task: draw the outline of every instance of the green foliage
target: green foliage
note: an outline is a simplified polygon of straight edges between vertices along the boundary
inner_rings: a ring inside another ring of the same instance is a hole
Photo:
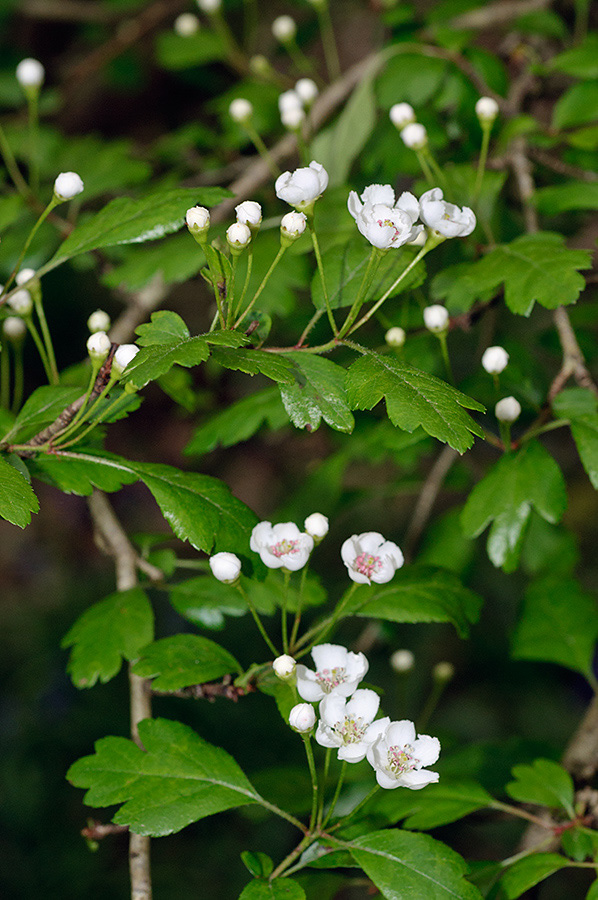
[[[598,116],[598,84],[595,80],[577,84],[567,90],[560,98],[554,106],[552,124],[555,129],[559,130],[589,123],[594,122]]]
[[[156,641],[144,648],[133,668],[135,674],[152,679],[152,689],[164,691],[175,690],[217,679],[228,673],[240,674],[241,670],[239,664],[230,653],[211,640],[200,636],[189,634],[179,634]]]
[[[295,881],[286,877],[272,880],[274,881],[261,880],[257,880],[249,884],[241,893],[239,900],[305,900],[306,895],[302,887]]]
[[[3,437],[3,441],[16,443],[27,441],[46,426],[53,422],[64,409],[84,393],[80,388],[57,385],[45,385],[36,389],[27,399],[16,418],[9,432]]]
[[[179,70],[202,65],[221,60],[226,56],[225,48],[221,36],[212,31],[203,28],[194,34],[182,36],[170,31],[160,33],[157,38],[156,45],[156,56],[159,63],[166,69]]]
[[[562,808],[571,819],[574,815],[574,785],[570,774],[560,765],[550,760],[542,759],[537,759],[530,765],[518,765],[513,768],[512,773],[516,780],[505,785],[507,792],[512,798],[521,802],[542,805],[552,808]]]
[[[574,77],[585,78],[598,78],[598,35],[591,33],[585,37],[583,42],[573,49],[566,50],[551,59],[549,63],[550,68]]]
[[[503,890],[507,900],[515,900],[528,890],[547,878],[556,871],[569,865],[569,861],[562,856],[552,853],[536,853],[532,856],[526,857],[517,861],[505,872],[500,881]]]
[[[228,447],[249,439],[265,424],[274,432],[288,423],[288,416],[281,402],[280,394],[277,388],[271,387],[243,398],[211,417],[208,421],[197,428],[185,450],[187,455],[200,455],[210,452],[218,445]]]
[[[453,781],[443,777],[439,783],[428,785],[425,791],[387,791],[377,796],[372,807],[376,813],[382,814],[390,825],[404,819],[403,827],[416,830],[427,830],[456,821],[481,809],[492,807],[494,799],[482,786],[473,781]]]
[[[598,183],[590,183],[579,181],[569,181],[563,184],[540,189],[534,195],[533,200],[540,213],[547,215],[556,215],[573,210],[582,210],[589,209],[594,210],[598,208]]]
[[[10,463],[0,457],[0,517],[9,522],[22,528],[26,527],[31,521],[31,514],[39,511],[39,504],[37,498],[28,482],[21,472]]]
[[[562,392],[553,401],[553,412],[559,417],[569,419],[572,434],[583,465],[594,488],[598,488],[598,403],[595,395],[587,389],[572,388]]]
[[[346,377],[345,370],[328,359],[296,351],[285,356],[293,365],[294,383],[280,386],[281,397],[286,411],[293,425],[313,431],[319,427],[322,419],[335,430],[351,433],[354,426],[354,418],[349,407],[345,385]]]

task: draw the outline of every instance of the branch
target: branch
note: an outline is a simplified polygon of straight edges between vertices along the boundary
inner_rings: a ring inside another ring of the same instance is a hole
[[[407,530],[404,543],[405,554],[408,559],[412,557],[415,548],[427,523],[444,481],[453,464],[459,456],[458,452],[446,444],[440,452],[427,477],[418,496],[410,523]]]
[[[165,690],[153,690],[152,693],[158,696],[172,696],[180,698],[205,699],[213,703],[218,696],[236,702],[242,697],[256,690],[251,683],[247,684],[243,687],[235,686],[231,675],[226,675],[221,682],[211,683],[210,682],[197,684],[178,690],[167,691]]]
[[[550,6],[550,0],[500,0],[500,2],[484,5],[479,8],[456,17],[450,23],[452,28],[463,29],[477,29],[481,30],[508,23],[513,19]]]

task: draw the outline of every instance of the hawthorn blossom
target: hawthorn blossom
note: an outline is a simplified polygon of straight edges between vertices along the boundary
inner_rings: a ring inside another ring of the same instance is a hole
[[[200,27],[199,19],[192,13],[185,12],[179,15],[176,19],[173,27],[176,34],[182,37],[188,37],[193,35],[199,31]]]
[[[208,209],[202,206],[195,206],[188,209],[186,213],[186,223],[189,230],[193,233],[205,233],[209,229],[210,223],[210,213]]]
[[[350,578],[357,583],[366,584],[377,583],[381,584],[389,582],[393,577],[397,569],[403,565],[404,557],[399,547],[394,543],[385,539],[379,532],[367,532],[359,535],[353,535],[344,542],[341,548],[341,556],[348,570]]]
[[[213,575],[219,581],[225,584],[233,584],[239,577],[241,570],[241,561],[236,555],[230,552],[222,551],[212,555],[209,559],[209,565]]]
[[[226,234],[227,241],[232,250],[242,250],[250,243],[252,235],[249,226],[239,221],[237,221],[228,227]]]
[[[277,677],[286,682],[294,676],[296,668],[296,662],[294,658],[287,654],[283,654],[275,659],[272,664],[273,669]]]
[[[273,36],[283,44],[293,40],[296,37],[297,27],[295,20],[290,15],[281,15],[274,20],[271,27]]]
[[[278,104],[280,115],[289,110],[298,110],[303,111],[303,102],[297,91],[290,89],[280,94],[278,98]]]
[[[256,201],[246,200],[235,207],[237,222],[247,225],[251,230],[258,229],[262,221],[262,210],[261,205]]]
[[[497,419],[502,422],[512,423],[518,419],[521,413],[521,406],[518,400],[514,396],[509,396],[498,401],[495,407],[495,414]]]
[[[267,567],[272,568],[284,568],[290,571],[297,571],[305,565],[314,546],[314,540],[310,535],[300,532],[298,526],[294,523],[279,523],[273,526],[269,521],[263,521],[254,527],[250,541],[250,549],[258,553]]]
[[[377,782],[382,788],[389,789],[404,787],[417,790],[439,780],[439,774],[423,768],[436,762],[440,753],[440,743],[437,738],[426,735],[416,736],[415,724],[407,719],[389,723],[385,731],[368,748],[366,754],[368,760],[375,770]]]
[[[33,307],[33,301],[30,293],[26,288],[21,288],[7,298],[7,304],[18,315],[26,317],[31,314]]]
[[[112,366],[112,374],[120,377],[120,376],[135,357],[139,351],[139,348],[133,344],[121,344],[114,354]]]
[[[11,341],[17,343],[23,339],[27,330],[26,325],[22,318],[15,316],[7,316],[2,323],[2,328],[4,336]]]
[[[481,361],[483,369],[490,374],[500,374],[506,367],[509,361],[509,353],[502,347],[497,345],[489,347],[484,351]]]
[[[308,703],[301,703],[296,705],[291,709],[289,717],[289,724],[292,729],[300,733],[306,733],[311,731],[315,725],[316,715],[312,706]]]
[[[16,68],[16,78],[23,89],[36,89],[40,88],[44,80],[45,74],[44,66],[37,59],[31,58],[27,58],[20,61]]]
[[[303,104],[310,106],[314,101],[318,95],[319,91],[317,85],[313,79],[306,77],[299,79],[295,85],[294,91],[299,97]]]
[[[87,341],[87,350],[91,359],[97,362],[103,362],[107,357],[111,347],[111,343],[110,339],[106,333],[102,331],[98,331],[91,334]]]
[[[390,722],[388,717],[373,721],[378,711],[380,698],[372,689],[358,689],[349,700],[335,693],[330,694],[321,701],[319,709],[320,719],[315,737],[317,742],[323,747],[338,749],[337,759],[353,763],[359,762],[365,758],[368,748],[386,729]]]
[[[413,107],[409,104],[405,102],[400,102],[392,106],[389,112],[389,116],[392,123],[399,131],[403,129],[408,125],[415,122],[415,113]]]
[[[415,662],[415,658],[413,652],[407,649],[398,649],[390,656],[390,663],[391,667],[396,673],[401,674],[407,673],[413,669]]]
[[[388,346],[394,348],[401,348],[404,346],[406,339],[406,332],[401,326],[394,326],[387,330],[385,336],[385,340]]]
[[[281,115],[281,123],[288,131],[295,131],[299,129],[305,120],[305,112],[302,106],[300,107],[292,107],[282,110]]]
[[[428,142],[427,132],[425,127],[420,123],[414,121],[408,124],[401,130],[400,135],[404,143],[409,149],[420,150],[424,148]]]
[[[349,697],[355,693],[358,685],[368,671],[369,664],[363,653],[355,653],[342,646],[327,643],[314,646],[311,652],[316,668],[315,672],[300,663],[296,668],[298,693],[305,701],[316,702],[333,693],[343,698]]]
[[[440,304],[434,304],[424,308],[423,313],[424,323],[427,329],[433,333],[439,334],[448,328],[449,320],[450,316],[448,310]]]
[[[360,232],[371,244],[379,249],[386,250],[392,247],[399,247],[417,237],[422,228],[414,225],[419,215],[419,204],[414,195],[405,191],[395,203],[395,192],[390,185],[373,184],[365,188],[360,199],[355,191],[351,191],[348,198],[348,210],[355,220]]]
[[[18,286],[26,285],[31,279],[35,278],[36,274],[35,270],[31,268],[23,268],[17,273],[15,277],[15,281]]]
[[[229,104],[229,114],[234,121],[241,124],[249,120],[253,113],[253,104],[245,98],[236,98]]]
[[[299,210],[310,208],[315,201],[321,196],[328,184],[328,174],[322,165],[315,161],[311,161],[308,167],[301,167],[292,172],[286,171],[279,176],[274,184],[277,197]]]
[[[61,201],[67,201],[72,199],[84,190],[84,184],[80,176],[74,172],[67,172],[59,174],[55,180],[54,187],[54,193],[56,198]]]
[[[320,513],[316,512],[308,516],[304,522],[304,526],[306,533],[310,535],[318,542],[322,540],[327,534],[329,530],[329,521],[327,517]]]
[[[433,188],[422,195],[420,199],[421,220],[430,228],[446,238],[459,237],[464,237],[472,233],[476,226],[476,217],[472,210],[467,207],[461,208],[443,199],[443,192],[441,188]]]
[[[307,221],[305,214],[301,212],[289,212],[282,217],[281,224],[281,236],[292,242],[297,239],[305,232]]]
[[[475,105],[475,111],[480,122],[493,122],[497,115],[498,115],[499,109],[498,103],[491,97],[484,96],[479,98]]]

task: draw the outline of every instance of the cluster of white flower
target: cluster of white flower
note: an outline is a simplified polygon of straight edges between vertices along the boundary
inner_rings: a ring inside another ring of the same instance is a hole
[[[368,688],[357,689],[370,667],[364,653],[354,653],[339,645],[321,644],[312,649],[315,671],[301,664],[295,666],[296,684],[299,695],[308,702],[297,704],[290,713],[289,725],[301,733],[311,732],[316,722],[316,715],[312,703],[319,702],[319,720],[315,736],[317,743],[324,747],[337,750],[338,759],[353,763],[359,762],[366,758],[375,770],[378,783],[382,788],[393,789],[401,786],[417,790],[439,780],[439,774],[425,768],[438,760],[441,745],[437,738],[426,735],[417,735],[414,724],[410,720],[392,721],[388,716],[375,720],[381,701],[376,692]],[[292,677],[294,660],[284,656],[284,663],[276,659],[273,665],[276,672],[280,669],[285,679]]]
[[[292,131],[299,129],[305,119],[306,111],[312,104],[318,94],[318,88],[315,82],[309,78],[302,78],[296,83],[295,88],[283,92],[278,99],[278,104],[282,123],[285,128]]]

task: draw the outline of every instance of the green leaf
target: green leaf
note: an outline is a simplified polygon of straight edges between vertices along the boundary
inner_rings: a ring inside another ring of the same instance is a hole
[[[296,881],[286,878],[277,878],[272,881],[262,880],[256,880],[247,885],[239,897],[239,900],[305,900],[306,896],[302,887]]]
[[[556,416],[569,419],[572,435],[575,441],[580,458],[594,488],[598,489],[598,403],[595,395],[587,389],[579,388],[572,388],[563,391],[552,400],[552,407]]]
[[[354,418],[349,408],[345,384],[346,378],[346,370],[327,359],[315,355],[299,352],[293,352],[285,356],[293,365],[294,383],[280,387],[281,396],[286,412],[296,428],[306,428],[310,431],[315,431],[321,423],[322,418],[329,425],[336,430],[350,433],[354,426]]]
[[[201,249],[186,231],[171,235],[159,241],[142,244],[132,244],[111,250],[110,255],[114,262],[112,266],[101,275],[102,282],[109,287],[116,288],[125,286],[132,291],[141,289],[158,276],[165,285],[184,283],[196,275],[205,264],[205,257]]]
[[[564,768],[554,761],[545,759],[537,759],[530,765],[518,765],[512,768],[512,774],[516,780],[506,785],[506,790],[510,797],[520,802],[537,804],[551,808],[563,808],[572,819],[574,815],[574,787],[572,777]]]
[[[587,81],[575,85],[567,90],[559,99],[554,106],[552,124],[553,128],[558,130],[595,122],[598,117],[598,81]]]
[[[598,182],[591,183],[579,181],[569,181],[556,186],[541,188],[534,193],[532,199],[541,214],[546,215],[555,215],[573,210],[593,210],[598,209]]]
[[[0,457],[0,517],[21,528],[25,528],[31,522],[31,514],[39,511],[39,504],[37,498],[30,485],[21,472],[4,459]]]
[[[272,859],[266,854],[258,851],[243,851],[240,855],[244,864],[252,876],[256,878],[267,877],[273,872],[274,865]]]
[[[130,590],[114,593],[85,611],[62,640],[61,646],[65,648],[72,647],[67,668],[73,682],[78,688],[91,687],[99,680],[105,684],[119,672],[123,659],[132,660],[138,656],[140,649],[153,640],[154,622],[152,607],[143,590],[136,587]]]
[[[136,834],[158,836],[171,834],[202,818],[229,809],[253,803],[263,802],[238,765],[225,751],[206,742],[185,725],[163,719],[145,719],[139,725],[139,736],[144,750],[128,739],[110,736],[96,742],[94,754],[78,760],[70,767],[67,777],[74,786],[88,789],[84,802],[91,806],[100,807],[124,804],[114,817],[115,823],[128,825]]]
[[[156,57],[159,64],[165,68],[176,71],[203,65],[226,58],[226,50],[221,36],[214,31],[206,28],[200,28],[195,34],[187,35],[179,35],[173,31],[164,31],[158,35],[156,43]]]
[[[359,586],[352,594],[347,604],[343,609],[343,615],[354,615],[398,622],[451,622],[462,637],[468,634],[470,623],[477,622],[482,601],[476,594],[464,587],[457,576],[446,570],[414,565],[399,571],[391,583],[380,586]]]
[[[130,484],[138,480],[138,476],[126,466],[126,461],[108,454],[95,454],[72,451],[62,451],[52,454],[40,454],[28,464],[32,475],[66,493],[71,493],[81,496],[89,496],[95,488],[108,492],[118,491],[124,484]]]
[[[378,794],[371,808],[376,814],[381,813],[391,825],[404,818],[403,827],[410,829],[427,830],[456,821],[481,809],[492,807],[494,799],[481,785],[473,781],[452,781],[442,778],[439,783],[431,784],[421,791],[386,791],[382,795]]]
[[[522,614],[512,639],[512,653],[515,658],[547,661],[563,665],[592,679],[593,675],[592,665],[598,632],[598,609],[595,597],[583,591],[576,579],[551,576],[532,583],[526,592]]]
[[[555,415],[561,418],[575,419],[598,412],[598,397],[590,390],[586,388],[576,387],[565,389],[557,394],[553,399],[551,403],[552,409]]]
[[[492,522],[488,538],[488,555],[494,565],[503,567],[505,571],[513,571],[517,566],[522,541],[532,507],[547,521],[554,524],[559,521],[565,511],[567,500],[565,483],[559,468],[554,460],[538,441],[529,441],[523,448],[515,453],[505,454],[473,489],[466,502],[461,515],[461,523],[465,534],[471,538],[479,536]]]
[[[180,634],[161,639],[144,648],[133,670],[135,674],[152,679],[152,689],[167,691],[175,690],[217,679],[232,672],[240,674],[241,668],[233,656],[216,643],[203,637],[191,634]]]
[[[429,58],[417,53],[406,53],[405,52],[388,62],[377,83],[378,100],[383,109],[389,110],[391,106],[397,102],[397,97],[418,107],[423,106],[438,93],[444,79],[447,68],[447,64],[445,60],[434,58]]]
[[[249,439],[266,423],[271,431],[277,430],[288,423],[288,416],[281,402],[279,390],[273,386],[245,397],[211,418],[197,429],[184,451],[186,455],[202,455],[209,452],[219,445],[228,447]]]
[[[211,576],[198,576],[184,581],[172,587],[170,591],[170,600],[174,608],[186,619],[196,625],[213,629],[223,629],[225,622],[225,616],[231,616],[240,617],[248,612],[247,604],[236,588],[231,585],[225,585]],[[271,604],[270,613],[274,611],[275,606]]]
[[[564,857],[553,853],[536,853],[517,861],[507,870],[500,880],[501,887],[507,900],[515,900],[528,890],[547,878],[560,869],[570,865],[570,861]]]
[[[563,52],[552,58],[548,63],[548,67],[572,76],[586,79],[593,78],[598,78],[598,35],[594,33],[589,33],[581,44],[574,48]]]
[[[445,845],[426,835],[394,830],[385,830],[371,833],[350,842],[349,848],[355,859],[387,900],[451,900],[478,900],[481,896],[477,889],[466,881],[467,865],[459,855]]]
[[[45,385],[38,388],[30,395],[20,411],[9,433],[5,436],[4,440],[15,443],[25,442],[55,420],[62,411],[84,393],[83,388],[58,385]]]
[[[350,406],[357,409],[371,409],[385,397],[388,417],[394,425],[411,433],[419,424],[430,435],[449,444],[461,454],[473,445],[473,434],[482,436],[481,428],[461,407],[482,411],[483,407],[478,403],[437,378],[414,368],[391,356],[378,356],[368,353],[352,364],[347,373],[347,387]]]
[[[585,900],[598,900],[598,880],[593,882],[586,896]]]
[[[255,349],[233,349],[217,347],[212,350],[212,358],[220,365],[228,369],[241,371],[247,374],[254,375],[259,373],[275,381],[288,384],[293,381],[292,364],[286,355],[282,355]]]

